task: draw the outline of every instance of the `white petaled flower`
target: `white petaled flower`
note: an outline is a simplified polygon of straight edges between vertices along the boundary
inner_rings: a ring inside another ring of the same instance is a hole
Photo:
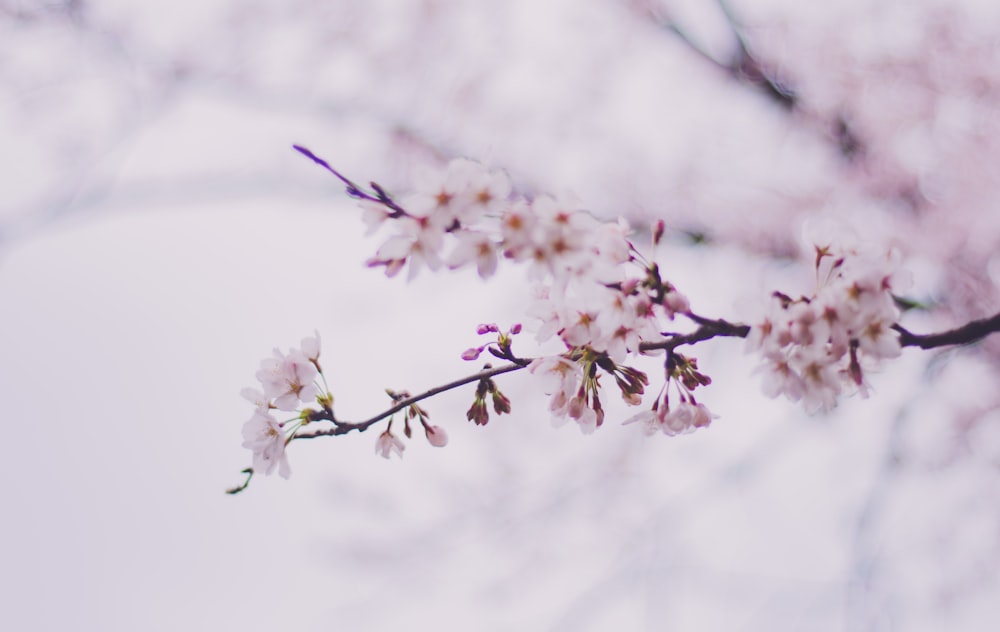
[[[248,387],[241,390],[241,396],[253,403],[255,407],[255,412],[259,414],[267,414],[271,407],[271,403],[270,398],[265,395],[261,390]]]
[[[818,316],[812,303],[798,302],[793,304],[788,308],[787,313],[789,332],[792,343],[805,346],[810,346],[818,343],[825,344],[826,340],[817,334],[814,326],[817,322]]]
[[[808,412],[827,411],[831,410],[836,404],[837,397],[841,390],[841,381],[836,367],[824,357],[799,351],[801,367],[800,372],[804,384],[803,401]]]
[[[462,267],[475,261],[479,276],[484,279],[491,277],[496,271],[498,264],[497,246],[487,234],[478,231],[464,230],[457,232],[455,236],[457,243],[448,260],[448,266],[454,269]]]
[[[901,355],[901,345],[899,337],[891,327],[895,323],[895,319],[884,319],[876,317],[869,321],[859,333],[858,339],[859,349],[874,358],[894,358]]]
[[[507,174],[501,171],[489,171],[481,165],[476,165],[480,168],[470,174],[468,189],[470,195],[472,208],[479,210],[483,213],[497,213],[507,206],[512,187]]]
[[[244,424],[242,433],[244,438],[243,446],[253,451],[253,460],[252,465],[255,471],[269,475],[277,468],[280,476],[287,479],[290,475],[290,468],[285,451],[286,437],[281,424],[270,414],[257,412]]]
[[[676,407],[662,418],[662,429],[665,434],[670,435],[689,433],[697,429],[709,426],[714,416],[704,404],[690,402],[685,400],[680,402]]]
[[[446,446],[448,442],[448,438],[447,434],[443,428],[435,425],[436,426],[425,426],[425,434],[428,441],[433,447],[442,447]]]
[[[791,401],[799,401],[805,393],[806,385],[803,379],[791,365],[783,352],[774,352],[765,356],[765,362],[761,369],[764,374],[762,387],[765,395],[773,398],[783,394]]]
[[[748,350],[760,352],[763,356],[764,392],[772,396],[783,394],[793,401],[801,399],[809,412],[832,409],[844,388],[867,396],[869,389],[861,366],[876,365],[878,360],[897,357],[902,352],[899,337],[893,328],[901,316],[892,292],[905,286],[908,277],[898,270],[899,255],[892,250],[885,256],[873,256],[858,248],[846,247],[835,240],[819,240],[813,251],[817,273],[817,289],[814,296],[794,301],[777,293],[767,316],[761,324],[751,329],[746,345]]]
[[[692,407],[686,402],[683,401],[671,409],[664,407],[661,408],[659,417],[662,432],[669,436],[674,436],[688,432],[693,429],[693,414]]]
[[[711,424],[711,420],[717,417],[703,404],[699,403],[694,405],[693,404],[692,417],[692,424],[693,428],[701,428],[709,426]]]
[[[503,250],[504,256],[515,261],[523,261],[529,256],[533,245],[533,235],[538,221],[529,204],[522,199],[509,206],[502,216],[500,224]]]
[[[578,389],[581,370],[578,364],[561,356],[549,356],[536,359],[528,367],[531,373],[538,376],[543,383],[544,392],[551,395],[550,410],[558,417],[566,414],[566,408]]]
[[[296,410],[300,401],[313,401],[319,392],[313,382],[317,374],[316,368],[300,350],[293,349],[286,355],[275,349],[274,357],[263,360],[260,369],[256,374],[257,379],[261,382],[265,396],[275,399],[273,404],[276,408],[289,411]]]
[[[434,216],[443,222],[450,223],[461,213],[463,207],[468,205],[467,193],[475,163],[465,159],[452,160],[444,171],[424,171],[417,174],[414,192],[405,197],[403,205],[410,213],[421,215]]]
[[[594,247],[595,240],[594,229],[598,224],[594,218],[585,212],[571,210],[567,204],[547,196],[542,196],[532,201],[531,209],[536,219],[530,237],[530,244],[527,249],[530,262],[529,277],[539,280],[549,276],[564,283],[570,276],[581,276],[593,267],[597,259]]]
[[[321,351],[321,338],[318,331],[314,331],[314,336],[303,338],[300,344],[301,350],[304,356],[311,362],[316,363]]]
[[[817,338],[828,342],[830,346],[830,353],[836,357],[842,357],[849,349],[851,333],[850,328],[851,312],[840,296],[827,292],[821,294],[814,303],[817,316],[817,319],[813,326]]]
[[[376,454],[387,459],[394,453],[401,458],[405,449],[403,442],[388,430],[380,434],[376,442],[375,449]]]
[[[578,347],[590,344],[601,339],[601,331],[597,323],[597,313],[583,310],[573,310],[572,312],[564,315],[563,322],[568,323],[560,335],[568,347]]]
[[[400,229],[400,233],[388,239],[376,252],[375,260],[389,262],[409,262],[409,279],[413,279],[424,265],[433,272],[441,266],[440,252],[443,244],[446,226],[434,221],[427,217],[404,217],[396,221],[395,225]],[[390,276],[399,269],[387,267],[386,274]]]
[[[620,325],[613,333],[604,340],[603,348],[595,346],[595,349],[606,352],[609,358],[616,364],[620,364],[626,361],[628,352],[639,348],[639,337],[638,332],[624,325]]]
[[[634,424],[632,423],[640,424],[644,432],[649,436],[653,435],[661,431],[660,420],[655,410],[647,409],[625,420],[622,425]]]
[[[585,404],[579,396],[572,399],[567,407],[567,412],[570,418],[575,420],[583,434],[590,434],[594,433],[597,427],[598,417],[597,412]]]
[[[704,404],[691,402],[683,399],[672,408],[664,401],[657,410],[647,410],[635,415],[624,422],[626,424],[637,423],[641,424],[645,433],[651,435],[661,432],[669,436],[674,436],[692,432],[699,428],[707,427],[715,417]]]
[[[761,322],[751,328],[746,340],[746,347],[747,352],[758,351],[767,354],[779,351],[791,342],[791,337],[788,326],[788,313],[782,301],[776,297],[772,297],[768,305],[767,311]]]
[[[564,311],[561,300],[553,300],[550,287],[540,284],[534,284],[531,288],[531,298],[526,308],[526,313],[539,321],[536,338],[540,343],[550,338],[563,328],[560,312]]]
[[[362,215],[362,221],[367,226],[366,235],[370,235],[376,232],[389,218],[391,212],[386,206],[380,203],[369,200],[363,200],[358,203],[363,210]]]

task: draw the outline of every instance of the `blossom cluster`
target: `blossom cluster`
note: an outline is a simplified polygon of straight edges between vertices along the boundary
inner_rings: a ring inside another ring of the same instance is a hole
[[[245,388],[242,392],[243,397],[254,403],[255,409],[253,415],[243,426],[244,447],[253,451],[253,470],[269,475],[277,468],[280,475],[286,478],[291,474],[285,448],[295,430],[308,420],[308,415],[300,414],[290,422],[277,420],[271,411],[296,411],[302,403],[331,400],[328,394],[321,395],[315,379],[322,372],[318,361],[321,343],[318,332],[315,336],[302,339],[300,348],[292,348],[286,354],[275,348],[272,357],[262,360],[256,375],[262,389]]]
[[[410,278],[423,268],[435,270],[445,265],[454,269],[475,264],[482,278],[493,275],[502,259],[527,265],[529,278],[534,281],[528,315],[536,319],[539,342],[557,337],[566,349],[565,353],[535,360],[530,371],[549,383],[554,421],[575,420],[585,433],[602,424],[604,415],[600,394],[599,371],[614,378],[627,404],[640,404],[646,377],[623,363],[643,353],[642,344],[663,342],[662,323],[690,310],[687,299],[670,283],[661,278],[658,264],[644,262],[628,238],[629,228],[624,222],[603,222],[566,201],[546,196],[528,199],[512,195],[512,186],[506,175],[465,159],[456,159],[435,177],[423,177],[415,192],[393,200],[378,188],[379,196],[365,196],[361,203],[370,232],[391,224],[393,233],[383,242],[368,265],[384,267],[390,277],[409,265]],[[500,335],[492,353],[504,359],[516,360],[510,349],[509,333]],[[484,393],[479,393],[469,418],[483,424],[487,416]],[[463,352],[465,360],[476,360],[487,344]],[[663,235],[662,223],[654,233],[654,245]],[[492,388],[485,381],[479,390]]]
[[[639,423],[649,436],[659,432],[671,436],[688,433],[700,428],[707,427],[715,417],[704,404],[697,401],[693,391],[700,386],[705,386],[711,383],[711,379],[699,371],[696,359],[686,357],[672,352],[668,358],[667,381],[650,409],[639,413],[626,420],[624,424]],[[671,385],[677,393],[677,400],[672,405],[670,397]]]
[[[461,268],[474,265],[482,278],[493,276],[502,260],[525,265],[533,285],[526,313],[535,320],[537,341],[558,340],[562,351],[539,357],[520,357],[514,350],[514,341],[523,328],[518,323],[505,330],[492,323],[479,325],[475,333],[487,340],[460,353],[464,361],[476,361],[485,353],[506,362],[501,368],[487,364],[476,374],[415,396],[386,389],[392,407],[369,420],[353,423],[337,419],[319,360],[320,335],[303,339],[300,347],[263,360],[257,375],[261,389],[244,389],[243,396],[255,403],[254,415],[244,424],[244,446],[253,451],[253,470],[290,475],[285,448],[293,439],[360,432],[383,420],[387,424],[375,441],[375,454],[402,456],[406,444],[392,431],[396,415],[402,415],[403,436],[411,438],[414,425],[420,423],[431,446],[442,447],[449,441],[444,429],[429,424],[427,411],[417,403],[430,396],[466,384],[476,384],[473,402],[465,417],[477,425],[486,425],[493,414],[510,414],[512,405],[493,379],[500,374],[525,368],[549,396],[549,409],[556,426],[572,420],[583,433],[592,433],[605,422],[604,386],[612,381],[626,405],[641,406],[650,379],[634,365],[642,356],[662,357],[663,381],[651,406],[625,420],[651,434],[679,435],[709,426],[714,416],[694,393],[713,381],[699,369],[697,359],[678,352],[677,347],[719,336],[747,337],[747,349],[760,354],[765,393],[803,401],[809,411],[832,408],[845,388],[868,392],[864,373],[884,359],[899,356],[902,346],[896,330],[900,314],[893,292],[902,288],[895,257],[874,257],[849,248],[815,246],[816,290],[796,299],[775,292],[766,316],[754,327],[704,318],[692,312],[687,298],[663,276],[657,262],[645,259],[629,239],[629,227],[623,222],[603,222],[568,202],[545,196],[529,199],[515,195],[508,176],[466,159],[455,160],[435,176],[425,176],[412,193],[395,198],[373,182],[367,193],[306,149],[296,148],[348,184],[348,193],[359,200],[370,232],[389,231],[369,263],[392,277],[408,267],[410,279],[422,269]],[[664,331],[678,314],[699,326],[688,334]],[[331,422],[332,428],[304,433],[300,429],[315,422]],[[652,230],[653,249],[661,242],[665,229],[661,221]],[[292,413],[291,419],[277,420],[275,410]]]
[[[261,388],[244,388],[241,394],[255,405],[254,412],[243,428],[244,446],[253,452],[252,471],[270,475],[276,470],[283,477],[288,478],[291,472],[285,448],[295,437],[298,430],[311,422],[326,420],[334,423],[337,428],[364,429],[367,425],[350,424],[336,420],[333,411],[333,397],[327,389],[319,359],[321,347],[320,337],[317,332],[315,336],[302,339],[300,346],[285,353],[276,348],[272,356],[261,361],[256,377]],[[412,436],[411,421],[416,420],[423,426],[429,444],[436,447],[444,447],[449,439],[442,428],[429,424],[427,411],[413,403],[404,412],[404,433],[407,438]],[[375,446],[375,453],[388,459],[391,453],[401,457],[406,445],[392,432],[393,418],[390,416],[385,430],[378,436]],[[409,397],[409,393],[386,390],[393,402],[401,402]],[[293,412],[292,418],[278,421],[273,411]],[[323,381],[323,389],[317,382],[318,378]]]
[[[853,249],[837,249],[829,245],[815,246],[816,258],[817,288],[812,296],[795,299],[780,293],[773,294],[767,315],[748,333],[747,350],[761,354],[764,392],[771,397],[782,395],[793,401],[802,400],[807,411],[829,410],[836,404],[838,396],[846,390],[856,390],[866,397],[869,389],[864,373],[884,359],[898,357],[901,352],[900,338],[894,328],[901,316],[893,294],[908,280],[899,270],[895,252],[879,258]]]

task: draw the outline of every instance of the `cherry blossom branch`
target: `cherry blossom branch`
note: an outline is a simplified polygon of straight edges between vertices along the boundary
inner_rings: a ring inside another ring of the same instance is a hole
[[[931,334],[914,334],[897,323],[891,327],[899,334],[900,347],[917,347],[921,349],[930,349],[953,345],[961,345],[973,343],[993,333],[1000,332],[1000,312],[991,317],[975,320],[950,330]],[[670,336],[668,340],[652,343],[641,343],[640,351],[648,351],[659,349],[672,350],[681,345],[692,344],[718,337],[733,337],[746,338],[750,330],[750,326],[737,323],[731,323],[723,319],[708,319],[689,312],[687,316],[700,325],[698,329],[688,334]]]
[[[480,324],[475,331],[487,341],[460,354],[471,362],[487,351],[503,363],[416,394],[386,390],[393,405],[367,420],[352,422],[339,420],[319,360],[319,332],[285,353],[276,348],[255,373],[263,389],[246,388],[240,393],[256,407],[243,429],[244,447],[253,450],[253,467],[243,471],[248,479],[230,493],[244,489],[254,471],[290,476],[286,447],[293,440],[364,432],[380,421],[389,421],[375,443],[376,455],[402,455],[405,445],[393,432],[394,414],[403,414],[403,436],[412,438],[413,422],[420,423],[431,446],[444,447],[448,441],[445,429],[427,423],[429,415],[418,403],[439,394],[475,382],[475,396],[465,418],[481,426],[489,423],[489,399],[496,415],[511,413],[511,403],[492,378],[527,367],[551,397],[549,408],[557,424],[572,419],[585,434],[593,433],[606,420],[601,379],[614,382],[626,404],[640,406],[650,381],[646,372],[628,364],[629,358],[666,350],[662,385],[650,406],[622,423],[638,423],[647,434],[679,435],[710,425],[713,414],[695,395],[695,390],[713,383],[694,359],[675,349],[720,337],[747,338],[747,350],[761,352],[765,394],[803,401],[807,411],[830,410],[846,388],[868,392],[863,370],[883,359],[899,357],[902,346],[928,348],[974,341],[1000,329],[1000,315],[939,334],[915,335],[896,324],[901,314],[892,288],[898,279],[893,256],[867,257],[851,249],[841,251],[827,243],[815,244],[817,274],[825,268],[824,280],[813,296],[796,299],[775,291],[767,315],[753,326],[700,316],[691,311],[687,298],[665,278],[656,262],[644,262],[621,224],[603,223],[550,197],[513,199],[507,177],[466,159],[453,160],[435,182],[426,182],[407,198],[408,213],[374,182],[369,193],[306,148],[296,145],[295,150],[333,174],[362,205],[370,229],[391,221],[398,231],[384,242],[368,265],[384,265],[388,277],[408,266],[410,279],[422,267],[455,269],[475,263],[481,278],[492,277],[500,257],[529,265],[542,282],[535,287],[531,313],[540,319],[539,342],[556,335],[566,345],[564,353],[534,358],[518,357],[512,350],[512,338],[522,330],[518,322],[504,332],[494,323]],[[663,323],[681,314],[697,326],[689,333],[662,332]],[[271,412],[294,411],[297,416],[282,423]],[[640,261],[643,274],[635,277],[623,267]],[[652,231],[654,248],[664,233],[662,221]],[[332,427],[306,431],[305,425],[327,420]],[[443,250],[448,239],[455,242],[450,251]]]
[[[667,340],[659,342],[642,342],[639,347],[640,351],[650,351],[660,349],[671,351],[680,345],[692,344],[718,337],[733,337],[746,338],[751,329],[749,325],[731,323],[723,319],[708,319],[689,312],[684,315],[699,324],[698,330],[687,334],[672,334]]]
[[[896,323],[892,328],[899,333],[901,347],[914,346],[923,349],[930,349],[944,346],[968,344],[975,342],[993,333],[1000,332],[1000,313],[988,318],[975,320],[956,328],[947,331],[934,334],[914,334]]]
[[[526,358],[517,358],[512,363],[498,367],[491,367],[471,375],[437,386],[417,395],[401,399],[390,408],[366,420],[359,422],[347,422],[336,419],[331,409],[316,410],[308,414],[309,422],[329,421],[335,424],[333,428],[295,434],[292,439],[310,439],[327,436],[338,436],[354,431],[363,432],[373,425],[421,401],[442,393],[468,384],[482,381],[493,377],[527,368],[534,359]],[[681,345],[692,344],[718,337],[735,337],[746,338],[751,328],[747,325],[731,323],[722,319],[709,319],[690,313],[685,314],[700,325],[698,329],[688,334],[675,334],[665,341],[654,343],[641,343],[640,351],[650,351],[659,349],[672,350]]]
[[[394,211],[393,217],[401,217],[409,215],[403,208],[397,205],[381,186],[374,182],[370,182],[370,186],[375,191],[375,195],[368,193],[355,183],[335,169],[325,160],[316,155],[308,149],[299,145],[293,145],[293,149],[305,156],[331,173],[345,184],[347,194],[356,199],[366,200],[381,204]]]
[[[399,400],[395,405],[367,420],[355,423],[336,420],[330,410],[315,411],[309,414],[309,421],[317,421],[324,420],[333,422],[335,427],[325,430],[319,430],[307,433],[298,433],[291,439],[311,439],[324,436],[336,436],[346,434],[352,431],[362,432],[376,423],[425,399],[461,386],[491,378],[495,376],[526,368],[531,363],[530,359],[520,359],[510,364],[499,367],[491,367],[476,373],[430,389],[420,394]]]

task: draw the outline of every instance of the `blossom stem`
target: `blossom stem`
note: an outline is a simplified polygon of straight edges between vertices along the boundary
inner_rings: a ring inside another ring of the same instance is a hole
[[[335,424],[333,428],[294,435],[291,439],[310,439],[323,436],[333,436],[345,434],[355,430],[360,432],[391,415],[404,409],[418,402],[444,392],[470,383],[526,368],[530,364],[530,360],[522,359],[516,362],[499,367],[489,368],[472,375],[432,388],[422,393],[398,401],[395,405],[371,418],[364,421],[354,423],[341,421],[334,421],[326,411],[317,411],[310,415],[310,421],[329,420]]]
[[[390,196],[377,184],[371,183],[377,194],[373,196],[365,191],[355,183],[332,167],[327,161],[316,155],[308,149],[299,145],[293,145],[293,149],[311,160],[331,173],[345,184],[347,194],[354,198],[367,200],[381,204],[392,210],[398,216],[404,216],[409,214],[404,209],[394,202]]]
[[[667,340],[659,342],[644,342],[639,345],[639,351],[649,351],[659,349],[664,349],[670,351],[681,345],[696,343],[717,337],[735,337],[744,338],[749,334],[750,326],[737,323],[731,323],[723,319],[707,319],[688,312],[687,316],[700,324],[697,330],[687,334],[672,334]]]
[[[241,492],[246,489],[250,482],[254,474],[253,467],[249,468],[246,468],[240,472],[246,474],[246,478],[243,483],[235,487],[226,490],[226,494],[234,495]]]

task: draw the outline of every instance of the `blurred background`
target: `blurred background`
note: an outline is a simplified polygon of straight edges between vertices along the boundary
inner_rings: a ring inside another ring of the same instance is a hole
[[[520,194],[572,194],[599,217],[625,216],[639,229],[662,217],[671,237],[657,254],[667,275],[702,314],[744,321],[775,288],[793,294],[809,291],[811,254],[800,239],[804,220],[830,216],[876,244],[900,248],[915,279],[905,325],[917,333],[941,330],[1000,311],[1000,215],[995,207],[1000,140],[999,5],[983,0],[852,0],[823,6],[786,0],[508,0],[343,0],[132,2],[121,0],[0,0],[0,392],[7,447],[0,463],[0,611],[15,630],[337,629],[554,630],[993,630],[1000,611],[1000,337],[961,349],[906,353],[876,376],[869,400],[847,399],[830,415],[807,416],[794,404],[766,399],[740,340],[719,340],[696,347],[699,364],[715,381],[702,398],[719,417],[708,430],[677,438],[645,437],[619,407],[595,436],[549,426],[545,396],[520,373],[499,379],[515,410],[480,429],[464,420],[473,390],[454,391],[425,404],[452,439],[442,451],[414,438],[401,461],[374,457],[372,432],[290,445],[292,479],[259,478],[239,497],[223,495],[251,460],[239,432],[252,407],[238,395],[264,357],[320,330],[324,364],[340,416],[359,420],[387,407],[384,389],[420,391],[471,372],[458,354],[477,343],[476,323],[524,321],[524,276],[509,266],[488,284],[469,273],[389,280],[362,264],[377,248],[338,182],[289,148],[304,144],[354,179],[402,192],[418,170],[464,155],[507,170]]]

